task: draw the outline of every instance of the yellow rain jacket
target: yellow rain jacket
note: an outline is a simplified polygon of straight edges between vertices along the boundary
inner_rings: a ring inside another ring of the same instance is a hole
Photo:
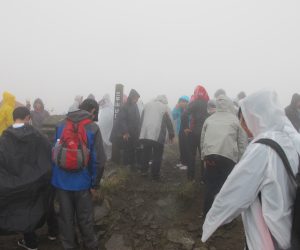
[[[15,96],[7,92],[4,92],[3,95],[3,99],[2,104],[0,108],[0,135],[2,134],[4,130],[8,128],[9,126],[13,124],[13,116],[12,116],[16,101],[15,100]]]

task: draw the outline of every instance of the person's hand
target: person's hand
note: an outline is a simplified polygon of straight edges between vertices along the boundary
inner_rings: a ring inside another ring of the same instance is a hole
[[[92,188],[91,187],[90,191],[93,197],[97,196],[96,195],[96,189]]]
[[[123,140],[128,141],[130,136],[129,133],[127,133],[123,135]]]
[[[187,135],[192,132],[192,130],[188,128],[189,129],[184,129],[185,136],[186,135]]]
[[[174,144],[174,137],[173,137],[169,139],[169,144]]]

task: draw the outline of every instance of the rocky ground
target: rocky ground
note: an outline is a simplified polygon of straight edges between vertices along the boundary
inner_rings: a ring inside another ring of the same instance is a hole
[[[201,242],[201,230],[203,221],[201,217],[203,185],[198,181],[192,183],[186,181],[186,172],[175,167],[177,156],[176,145],[166,147],[162,171],[162,177],[159,182],[153,181],[147,176],[143,176],[137,172],[133,172],[126,168],[109,163],[106,168],[105,175],[101,190],[98,194],[95,201],[95,227],[100,243],[100,249],[113,250],[224,250],[234,250],[243,249],[244,236],[240,218],[232,223],[219,229],[206,245]],[[46,230],[45,227],[38,232],[40,236],[39,250],[62,249],[58,241],[51,242],[47,239]],[[5,237],[1,236],[0,241],[0,249],[6,250],[17,249],[16,242],[20,236],[13,236]]]

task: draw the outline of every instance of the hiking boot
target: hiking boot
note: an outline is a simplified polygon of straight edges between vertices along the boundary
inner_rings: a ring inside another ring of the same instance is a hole
[[[30,248],[26,243],[24,239],[22,239],[17,242],[18,246],[25,248],[23,249],[32,250],[38,250],[38,248],[34,246],[30,246]]]
[[[48,238],[50,241],[54,241],[58,238],[54,235],[49,234],[48,237]]]
[[[183,164],[179,162],[179,163],[176,164],[176,167],[179,168],[183,166]]]
[[[181,170],[187,170],[188,167],[184,165],[182,165],[178,168]]]

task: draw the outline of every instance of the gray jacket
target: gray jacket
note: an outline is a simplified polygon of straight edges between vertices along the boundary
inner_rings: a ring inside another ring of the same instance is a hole
[[[203,126],[201,137],[201,146],[202,152],[201,156],[203,160],[205,156],[216,154],[227,158],[237,163],[241,157],[245,150],[247,146],[247,138],[246,134],[240,125],[237,116],[235,115],[235,111],[233,103],[227,96],[222,95],[217,98],[216,104],[216,112],[208,118],[205,122]]]

